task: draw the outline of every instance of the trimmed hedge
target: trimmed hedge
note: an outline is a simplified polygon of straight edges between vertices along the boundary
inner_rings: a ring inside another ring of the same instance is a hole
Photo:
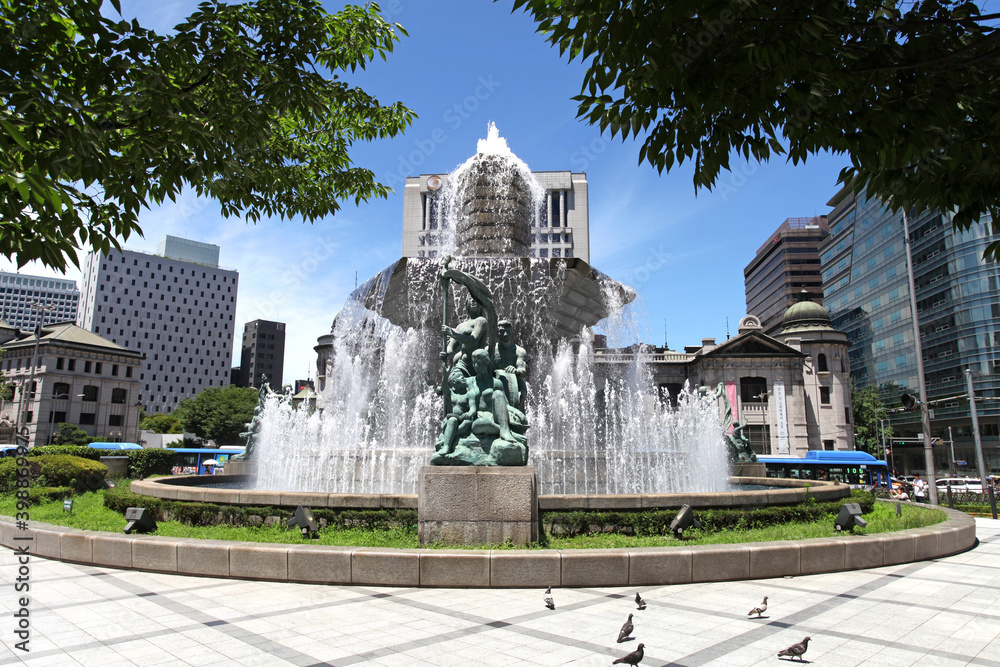
[[[261,525],[270,517],[277,517],[283,522],[292,516],[294,510],[272,506],[237,506],[198,502],[177,501],[135,494],[122,486],[104,491],[104,506],[110,510],[123,513],[130,507],[144,507],[159,520],[174,520],[191,526],[202,526],[224,524],[239,526]],[[385,530],[395,527],[414,529],[417,522],[417,510],[334,510],[320,508],[312,510],[316,521],[326,521],[326,526],[336,529],[354,528],[364,530]]]
[[[155,474],[170,475],[172,467],[176,464],[177,456],[176,452],[166,449],[149,448],[138,450],[127,450],[115,453],[127,455],[129,460],[128,465],[128,474],[130,478],[141,479]]]
[[[38,446],[28,450],[27,456],[31,457],[45,455],[67,455],[76,456],[96,461],[103,455],[106,450],[102,450],[85,446],[69,445],[47,445],[43,446]]]
[[[856,490],[848,501],[817,502],[811,499],[797,505],[787,506],[772,506],[749,509],[737,509],[733,508],[694,510],[696,518],[702,525],[702,530],[708,532],[727,530],[754,529],[795,522],[815,521],[838,513],[845,502],[859,503],[864,514],[872,511],[875,499],[871,493]],[[550,534],[569,537],[579,535],[602,533],[616,533],[641,536],[670,535],[669,525],[677,514],[677,510],[653,510],[636,512],[601,512],[597,511],[545,512],[540,519],[542,524],[548,526]]]
[[[21,458],[7,458],[0,462],[0,484],[5,492],[20,486],[37,486],[41,487],[68,486],[78,491],[95,490],[103,487],[104,479],[108,468],[99,462],[71,455],[43,455]],[[29,478],[26,482],[18,477],[18,461],[26,462]]]
[[[28,490],[29,500],[32,505],[38,505],[46,502],[62,500],[74,494],[74,489],[68,486],[59,486],[57,487],[33,487]]]
[[[28,451],[28,457],[57,454],[77,456],[97,461],[103,456],[127,456],[129,460],[128,465],[128,475],[132,478],[143,478],[156,474],[169,475],[176,462],[176,452],[165,449],[115,450],[93,448],[84,446],[64,445],[50,445],[36,447]]]

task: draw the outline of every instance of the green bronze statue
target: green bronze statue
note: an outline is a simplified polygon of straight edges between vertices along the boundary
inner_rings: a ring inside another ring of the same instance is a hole
[[[705,396],[713,395],[717,399],[721,399],[724,409],[723,426],[729,451],[730,460],[734,462],[758,462],[757,457],[751,446],[749,441],[743,433],[748,425],[733,420],[732,407],[725,393],[724,383],[719,382],[714,393],[705,386],[699,388],[700,395]],[[730,427],[733,429],[731,434]]]
[[[440,390],[444,401],[444,415],[441,434],[437,441],[431,465],[448,465],[521,466],[527,464],[528,448],[525,433],[528,427],[524,412],[526,389],[524,379],[527,369],[527,353],[512,341],[513,325],[508,320],[498,321],[489,288],[472,275],[449,268],[450,256],[445,256],[440,274],[445,297],[442,350],[440,356],[445,366]],[[453,328],[447,325],[448,291],[451,281],[465,286],[469,292],[466,302],[468,318]]]

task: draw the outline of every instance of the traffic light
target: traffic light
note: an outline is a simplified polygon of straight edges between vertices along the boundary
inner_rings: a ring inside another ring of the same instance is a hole
[[[908,411],[914,410],[918,402],[915,397],[908,393],[903,393],[900,399],[904,409]]]

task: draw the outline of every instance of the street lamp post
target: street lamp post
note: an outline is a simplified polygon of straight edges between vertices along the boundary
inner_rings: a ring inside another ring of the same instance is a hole
[[[921,415],[923,434],[925,464],[930,504],[938,505],[935,468],[931,435],[929,408],[922,355],[922,346],[917,311],[911,243],[909,235],[908,221],[905,208],[901,208],[907,263],[907,271],[912,323],[921,407]]]
[[[976,397],[974,391],[971,369],[966,369],[965,372],[967,384],[967,391],[970,405],[970,409],[977,460],[977,465],[983,490],[987,482],[986,469],[978,421],[976,402]]]
[[[46,440],[46,444],[51,444],[54,433],[54,404],[50,410],[48,425],[48,431]],[[52,401],[58,400],[69,399],[69,394],[60,394],[52,396]]]

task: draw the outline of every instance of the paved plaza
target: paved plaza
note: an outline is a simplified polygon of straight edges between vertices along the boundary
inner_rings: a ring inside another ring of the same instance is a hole
[[[542,590],[475,590],[329,586],[230,580],[137,572],[31,559],[31,653],[14,650],[12,614],[16,609],[14,555],[8,551],[0,571],[3,649],[0,664],[101,666],[204,665],[606,665],[645,643],[644,665],[780,665],[776,652],[808,636],[812,638],[805,659],[817,665],[979,665],[1000,667],[1000,521],[978,519],[978,547],[962,554],[940,559],[862,571],[761,580],[641,588],[648,609],[635,610],[633,588],[554,589],[555,611],[544,608]],[[616,644],[618,632],[630,612],[635,614],[634,641]],[[745,614],[767,594],[770,606],[760,621]]]

